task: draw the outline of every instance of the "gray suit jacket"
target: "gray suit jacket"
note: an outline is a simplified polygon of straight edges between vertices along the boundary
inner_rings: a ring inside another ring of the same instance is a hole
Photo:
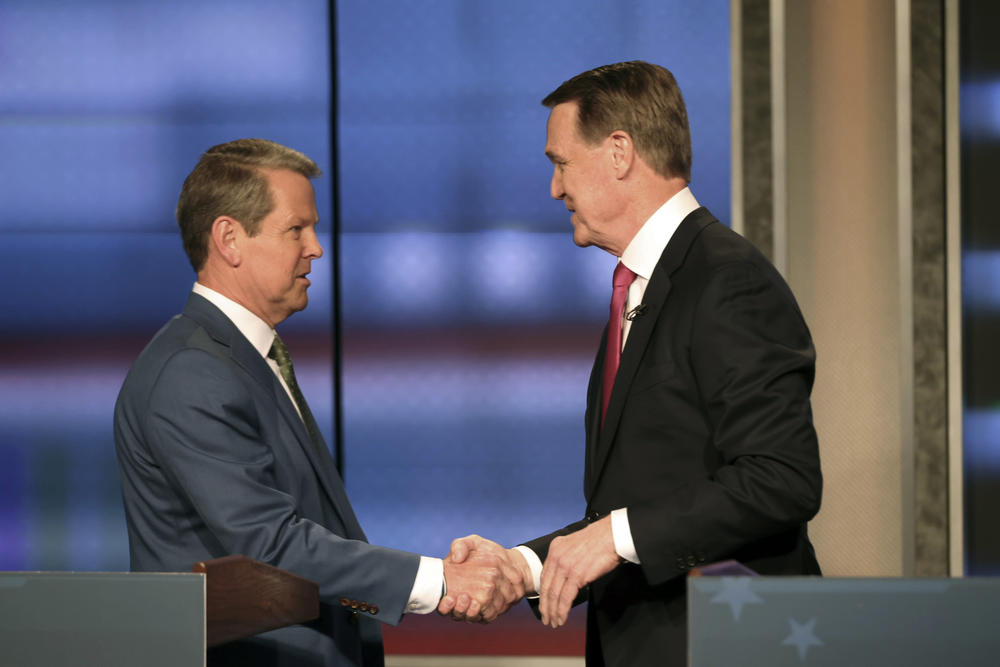
[[[192,293],[182,314],[171,320],[142,352],[125,380],[116,405],[114,426],[133,571],[189,571],[197,561],[241,553],[319,583],[321,618],[311,624],[276,631],[210,652],[210,664],[271,665],[382,665],[380,621],[395,624],[401,619],[419,565],[419,555],[368,545],[328,450],[318,452],[295,408],[267,363],[224,314],[202,297]],[[343,604],[357,601],[361,612]]]

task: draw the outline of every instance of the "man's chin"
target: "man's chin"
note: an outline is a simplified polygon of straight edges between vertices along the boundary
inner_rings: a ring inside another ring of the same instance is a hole
[[[285,304],[285,312],[283,317],[278,321],[283,321],[292,315],[303,310],[305,310],[308,304],[308,297],[304,295],[299,299],[290,303],[286,301]]]

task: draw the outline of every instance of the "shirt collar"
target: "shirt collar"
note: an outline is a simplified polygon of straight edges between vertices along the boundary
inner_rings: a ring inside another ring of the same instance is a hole
[[[243,306],[196,281],[192,291],[208,300],[228,317],[240,332],[262,356],[266,359],[276,335],[276,331],[260,318]]]
[[[622,263],[640,277],[649,280],[655,267],[671,237],[684,219],[700,206],[687,186],[669,199],[646,221],[627,246],[620,259]]]

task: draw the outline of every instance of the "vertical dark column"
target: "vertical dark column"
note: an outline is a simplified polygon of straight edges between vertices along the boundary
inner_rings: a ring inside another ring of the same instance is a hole
[[[772,113],[770,5],[769,0],[741,0],[741,25],[734,28],[740,30],[740,52],[742,77],[739,86],[742,108],[741,129],[743,194],[742,201],[744,226],[743,233],[769,260],[774,261],[774,187]]]
[[[331,163],[330,186],[332,190],[332,214],[330,251],[332,264],[331,275],[333,356],[332,354],[333,398],[333,409],[334,457],[341,476],[345,477],[345,469],[343,439],[342,358],[342,314],[340,292],[341,287],[340,272],[340,240],[341,218],[339,164],[339,105],[336,0],[329,0],[329,34],[331,73],[331,98],[330,102],[331,116]]]
[[[942,0],[911,0],[910,15],[911,90],[912,266],[913,401],[914,495],[914,576],[949,576],[947,329],[946,270],[945,126],[944,81],[944,8]]]
[[[997,223],[997,182],[1000,171],[1000,124],[996,116],[995,97],[1000,89],[1000,48],[996,39],[1000,31],[1000,5],[986,0],[959,2],[960,132],[962,258],[966,272],[973,261],[984,270],[975,274],[982,278],[1000,273],[1000,227]],[[964,479],[965,575],[994,575],[1000,572],[1000,531],[997,527],[996,509],[1000,504],[1000,473],[997,469],[995,452],[1000,445],[1000,311],[988,280],[970,281],[967,274],[963,281],[962,325],[964,420]]]

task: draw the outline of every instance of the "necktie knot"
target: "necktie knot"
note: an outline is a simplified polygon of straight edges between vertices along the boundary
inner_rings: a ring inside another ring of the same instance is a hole
[[[275,335],[272,345],[268,353],[268,357],[274,360],[277,364],[283,376],[286,374],[286,371],[294,377],[294,372],[289,352],[287,348],[279,336]]]
[[[627,287],[634,281],[636,274],[623,264],[620,261],[616,266],[613,275],[612,283],[614,288]]]

